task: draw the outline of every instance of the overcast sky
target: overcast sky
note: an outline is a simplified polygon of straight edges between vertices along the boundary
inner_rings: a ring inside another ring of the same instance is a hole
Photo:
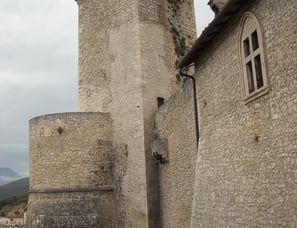
[[[9,167],[24,175],[28,175],[28,162],[29,156],[28,147],[28,121],[33,117],[40,115],[52,113],[77,111],[77,51],[77,24],[78,8],[75,0],[0,0],[0,119],[0,167]],[[207,5],[208,0],[195,0],[198,35],[213,17],[213,14]]]

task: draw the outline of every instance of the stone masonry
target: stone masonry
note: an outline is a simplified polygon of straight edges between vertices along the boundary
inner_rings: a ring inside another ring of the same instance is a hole
[[[132,0],[114,1],[78,0],[79,10],[79,105],[80,111],[93,111],[110,112],[113,122],[112,126],[113,134],[113,146],[115,150],[115,157],[120,157],[126,153],[124,165],[121,160],[115,160],[115,181],[117,185],[116,198],[118,207],[119,227],[160,227],[160,217],[158,181],[158,173],[156,165],[151,153],[151,144],[153,139],[154,119],[154,114],[158,107],[157,102],[158,97],[168,99],[179,87],[179,83],[176,78],[176,63],[181,57],[195,37],[195,27],[193,5],[193,0],[181,1]],[[118,175],[120,169],[126,171]],[[126,148],[124,152],[119,148]]]
[[[32,227],[51,227],[55,228],[62,227],[84,227],[88,228],[97,227],[116,227],[114,199],[113,194],[113,175],[112,171],[113,163],[113,158],[111,140],[111,120],[109,114],[99,113],[65,113],[42,116],[35,118],[30,121],[30,192],[28,213],[28,219]]]
[[[191,214],[194,190],[195,170],[197,152],[195,132],[194,118],[193,97],[192,82],[188,80],[180,91],[180,92],[173,96],[162,106],[161,106],[156,115],[156,129],[158,133],[156,141],[163,139],[167,139],[168,143],[166,160],[164,164],[159,164],[161,204],[162,227],[167,228],[171,228],[190,227],[191,221]],[[158,152],[164,156],[158,147],[153,149],[152,152]]]
[[[161,227],[161,222],[158,167],[151,153],[151,145],[154,138],[154,114],[158,107],[158,98],[166,100],[179,89],[181,85],[176,69],[176,65],[193,41],[195,37],[194,9],[192,0],[171,0],[165,1],[149,0],[125,0],[119,1],[77,0],[79,8],[79,111],[83,113],[75,115],[70,124],[75,126],[81,122],[85,112],[96,112],[99,116],[109,112],[111,120],[110,124],[111,137],[108,142],[99,136],[95,139],[106,145],[111,150],[112,158],[102,170],[97,170],[98,178],[107,175],[104,179],[97,182],[108,181],[108,188],[99,186],[98,203],[102,194],[106,197],[110,197],[117,207],[112,210],[115,214],[111,216],[109,210],[101,215],[102,211],[100,204],[99,208],[91,206],[86,216],[94,215],[100,227],[112,227],[116,223],[116,227]],[[33,218],[31,224],[37,227],[37,220],[48,228],[51,221],[55,221],[56,226],[60,222],[67,227],[86,227],[90,224],[97,224],[89,219],[84,226],[81,222],[74,223],[70,226],[65,216],[60,221],[56,203],[52,202],[46,210],[44,206],[52,199],[53,202],[60,200],[66,204],[62,216],[69,210],[71,217],[76,215],[68,206],[73,204],[71,197],[75,197],[74,193],[81,194],[81,188],[89,188],[89,184],[96,180],[96,175],[94,167],[100,167],[100,157],[95,153],[90,153],[86,150],[80,150],[80,139],[73,134],[66,138],[62,137],[65,132],[59,133],[56,125],[51,129],[57,137],[50,136],[44,144],[43,137],[35,137],[35,133],[40,128],[48,128],[53,123],[59,123],[59,113],[49,122],[41,121],[36,131],[34,124],[31,131],[31,188],[29,213]],[[87,129],[80,131],[83,146],[89,148],[93,143],[88,144]],[[104,154],[105,147],[99,147],[97,153]],[[56,150],[47,155],[50,145]],[[48,174],[43,168],[54,169]],[[102,217],[108,216],[111,220],[106,222]],[[94,186],[90,186],[89,191],[95,191]],[[66,162],[75,164],[64,167]],[[90,135],[97,135],[89,131]],[[41,120],[48,117],[39,117]],[[80,198],[85,198],[84,193]],[[52,178],[54,183],[50,185]]]
[[[266,1],[241,1],[239,8],[227,22],[221,24],[221,31],[215,34],[213,39],[206,44],[206,48],[188,54],[193,56],[196,67],[195,74],[197,85],[200,137],[196,165],[191,165],[191,160],[196,158],[194,150],[189,145],[194,144],[194,134],[192,117],[184,118],[192,110],[189,102],[191,91],[183,88],[182,92],[172,97],[156,112],[156,126],[160,140],[168,139],[168,151],[160,150],[168,159],[168,163],[160,165],[160,190],[163,227],[276,227],[288,227],[292,228],[297,226],[297,209],[296,205],[297,195],[296,173],[297,167],[296,159],[297,103],[296,38],[297,2],[288,0],[284,1],[264,0]],[[262,32],[270,92],[246,104],[244,92],[243,77],[240,49],[241,17],[247,12],[254,14],[259,22]],[[194,177],[196,183],[191,192],[191,168],[196,166]],[[190,214],[183,213],[182,205],[193,211],[190,219],[182,221]],[[181,118],[180,114],[185,109],[189,111],[184,113]],[[188,164],[188,169],[181,168]]]
[[[297,2],[293,0],[263,0],[261,1],[245,1],[240,4],[240,8],[228,21],[207,45],[207,51],[202,51],[196,59],[196,71],[200,128],[200,139],[196,171],[196,183],[193,210],[192,227],[297,227],[297,181],[297,77],[297,47],[296,38]],[[240,45],[241,19],[245,12],[251,12],[258,20],[262,33],[269,86],[268,93],[246,104],[244,100],[243,70],[240,53]]]
[[[281,227],[297,228],[297,68],[297,0],[244,0],[210,1],[210,4],[220,4],[214,20],[194,43],[187,55],[183,58],[195,35],[193,0],[125,0],[119,1],[77,0],[79,8],[79,113],[52,114],[35,118],[30,121],[30,190],[28,214],[28,227],[37,228],[45,227],[88,228],[144,228]],[[241,35],[243,28],[243,18],[247,13],[256,19],[263,42],[263,52],[268,82],[265,92],[246,100],[241,49]],[[180,77],[176,70],[177,64],[183,71],[194,62],[195,66],[200,138],[197,150],[193,98],[193,81]]]

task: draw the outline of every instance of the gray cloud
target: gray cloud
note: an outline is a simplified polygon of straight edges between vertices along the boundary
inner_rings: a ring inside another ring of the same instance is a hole
[[[214,13],[213,13],[208,5],[207,6],[208,0],[194,0],[195,5],[195,9],[196,23],[197,34],[200,35],[201,33],[208,24],[214,17]]]
[[[28,122],[32,117],[47,113],[71,111],[77,111],[77,5],[74,0],[45,0],[41,1],[31,0],[1,0],[0,5],[0,104],[1,109],[0,116],[0,166],[6,166],[14,169],[20,173],[23,174],[28,172]]]

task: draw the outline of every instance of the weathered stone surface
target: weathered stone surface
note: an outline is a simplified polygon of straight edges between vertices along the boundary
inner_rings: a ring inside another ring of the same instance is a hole
[[[52,228],[63,228],[67,227],[88,228],[109,228],[116,227],[115,207],[113,199],[113,192],[95,191],[93,192],[75,192],[69,193],[65,192],[57,193],[40,193],[30,194],[30,199],[28,219],[31,225],[30,227],[39,228],[43,227]]]
[[[115,162],[115,178],[117,185],[117,194],[119,226],[128,227],[160,227],[160,215],[158,181],[158,174],[154,159],[151,154],[152,133],[154,128],[154,114],[157,109],[157,97],[168,99],[180,86],[176,79],[176,60],[182,56],[175,51],[184,52],[195,36],[193,0],[175,2],[150,0],[97,1],[93,0],[88,1],[79,0],[79,21],[80,25],[79,44],[79,111],[102,111],[111,113],[113,134],[113,145],[116,158],[125,157],[124,163],[117,158]]]
[[[158,131],[160,138],[168,138],[168,162],[164,164],[159,164],[160,184],[160,195],[162,222],[162,227],[171,228],[189,227],[191,223],[191,214],[194,190],[195,170],[197,150],[196,143],[194,111],[192,82],[188,80],[187,82],[179,93],[172,97],[162,106],[160,108],[156,114],[156,128]]]
[[[101,186],[111,186],[113,181],[112,176],[112,158],[111,135],[111,124],[109,115],[101,113],[64,113],[38,117],[31,120],[30,125],[30,190],[50,189],[61,188],[93,188]],[[61,134],[57,129],[62,129]]]
[[[282,0],[242,1],[239,9],[223,27],[216,37],[207,43],[206,49],[199,49],[199,57],[196,61],[196,72],[200,130],[200,139],[198,153],[196,143],[192,83],[187,80],[182,88],[175,78],[176,72],[175,66],[195,36],[192,0],[124,0],[120,1],[94,0],[77,0],[79,7],[79,110],[97,112],[57,114],[39,117],[30,121],[30,191],[28,215],[31,227],[64,227],[68,228],[95,227],[139,228],[228,227],[297,227],[297,172],[297,85],[296,0]],[[241,17],[246,12],[253,13],[259,21],[262,32],[270,92],[248,103],[244,101],[244,90],[240,48]],[[163,160],[158,165],[151,153],[157,151]],[[168,100],[158,109],[157,98]]]
[[[50,190],[51,194],[59,194],[59,189],[69,190],[86,188],[90,191],[98,187],[115,185],[115,192],[117,223],[117,227],[149,227],[156,228],[160,227],[159,187],[158,170],[151,154],[151,143],[153,139],[154,119],[154,114],[157,109],[157,97],[167,99],[176,92],[180,85],[176,78],[176,63],[183,55],[195,36],[193,0],[182,1],[130,0],[115,1],[77,0],[79,7],[79,110],[83,112],[103,112],[110,113],[112,120],[111,128],[105,127],[102,132],[113,130],[111,139],[105,135],[98,135],[92,125],[95,120],[82,115],[78,118],[69,113],[67,118],[63,117],[61,127],[59,115],[39,118],[31,121],[31,171],[32,175],[31,186],[31,205],[39,200],[41,204],[42,196],[34,201],[34,194],[42,194],[39,190],[45,191]],[[110,154],[111,150],[114,154],[113,158],[103,155]],[[82,125],[80,118],[86,120]],[[87,126],[93,130],[87,131]],[[40,135],[43,130],[46,135]]]
[[[116,222],[113,192],[113,160],[111,138],[111,123],[109,114],[101,113],[63,113],[43,116],[35,118],[30,121],[30,190],[28,215],[30,227],[71,227],[75,228],[88,227],[115,227]]]
[[[199,157],[197,162],[196,185],[192,227],[296,227],[297,165],[297,133],[297,78],[296,19],[296,1],[286,0],[282,1],[272,0],[250,1],[242,6],[242,10],[236,14],[209,45],[207,51],[197,61],[197,79],[200,121],[201,125],[201,140],[199,146]],[[244,87],[242,83],[243,72],[241,66],[239,51],[240,20],[243,13],[248,11],[254,13],[261,25],[267,62],[266,63],[270,88],[269,93],[247,104],[244,104]]]

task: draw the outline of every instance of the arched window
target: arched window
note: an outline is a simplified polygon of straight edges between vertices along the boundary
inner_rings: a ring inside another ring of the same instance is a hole
[[[259,23],[254,15],[250,13],[246,13],[242,18],[240,40],[240,51],[242,59],[243,78],[245,91],[245,102],[247,103],[253,100],[258,97],[263,95],[268,92],[268,82],[266,72],[265,59],[263,47],[263,43],[262,34]]]

